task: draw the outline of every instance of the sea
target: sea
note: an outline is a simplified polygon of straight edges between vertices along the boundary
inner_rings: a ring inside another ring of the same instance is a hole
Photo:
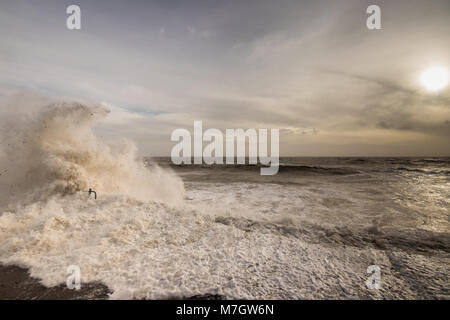
[[[0,264],[24,267],[47,288],[65,284],[75,266],[80,269],[81,284],[101,282],[111,290],[110,299],[174,299],[196,297],[231,299],[450,299],[449,267],[450,257],[450,158],[436,157],[392,158],[349,157],[345,158],[319,157],[312,158],[296,157],[280,158],[279,174],[262,177],[258,165],[173,165],[169,158],[138,158],[135,146],[130,142],[104,143],[97,138],[93,129],[97,117],[104,117],[104,110],[81,105],[50,106],[41,113],[13,129],[3,133],[0,154]],[[89,187],[96,191],[97,199],[88,193]]]

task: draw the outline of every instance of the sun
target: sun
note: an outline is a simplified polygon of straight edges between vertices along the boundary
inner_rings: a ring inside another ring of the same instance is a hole
[[[436,67],[431,67],[425,70],[421,75],[420,80],[423,86],[428,90],[433,92],[437,92],[441,90],[447,86],[449,82],[449,76],[448,72],[445,68],[434,66]]]

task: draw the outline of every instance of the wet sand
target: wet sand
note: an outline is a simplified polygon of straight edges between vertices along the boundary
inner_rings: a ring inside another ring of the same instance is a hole
[[[108,296],[111,292],[106,286],[100,283],[89,283],[82,285],[80,290],[72,290],[67,288],[64,284],[54,287],[48,288],[42,285],[38,279],[31,277],[26,269],[15,266],[8,266],[0,265],[0,300],[61,300],[108,299]]]
[[[72,290],[67,288],[64,284],[54,287],[48,288],[40,284],[39,280],[30,276],[27,270],[16,266],[8,266],[0,265],[0,300],[106,300],[112,292],[103,283],[89,283],[82,285],[80,290]],[[196,296],[179,298],[179,299],[196,300],[219,300],[225,298],[219,295],[198,295]]]

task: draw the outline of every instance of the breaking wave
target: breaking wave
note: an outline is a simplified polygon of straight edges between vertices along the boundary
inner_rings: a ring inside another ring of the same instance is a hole
[[[46,105],[36,116],[29,116],[24,119],[8,119],[18,125],[7,132],[4,132],[0,165],[2,169],[1,182],[2,205],[46,199],[54,194],[68,195],[93,189],[99,194],[120,194],[142,201],[154,200],[175,203],[183,198],[184,189],[182,180],[174,174],[155,165],[151,165],[148,169],[142,161],[137,160],[135,145],[127,140],[108,145],[98,140],[93,131],[94,125],[109,113],[106,108],[98,106],[90,106],[74,103]]]

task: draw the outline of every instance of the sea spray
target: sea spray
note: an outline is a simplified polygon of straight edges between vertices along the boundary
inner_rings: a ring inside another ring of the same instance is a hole
[[[176,203],[182,200],[184,191],[182,180],[173,173],[151,164],[147,167],[141,162],[136,160],[136,147],[131,141],[123,141],[112,144],[103,143],[94,135],[93,128],[100,119],[108,115],[109,110],[100,106],[89,106],[76,103],[60,103],[46,106],[33,116],[21,117],[16,126],[4,133],[0,161],[2,172],[0,186],[2,197],[2,204],[16,202],[33,201],[47,198],[54,194],[67,195],[86,191],[93,187],[99,195],[112,194],[124,195],[142,201],[159,201]]]

